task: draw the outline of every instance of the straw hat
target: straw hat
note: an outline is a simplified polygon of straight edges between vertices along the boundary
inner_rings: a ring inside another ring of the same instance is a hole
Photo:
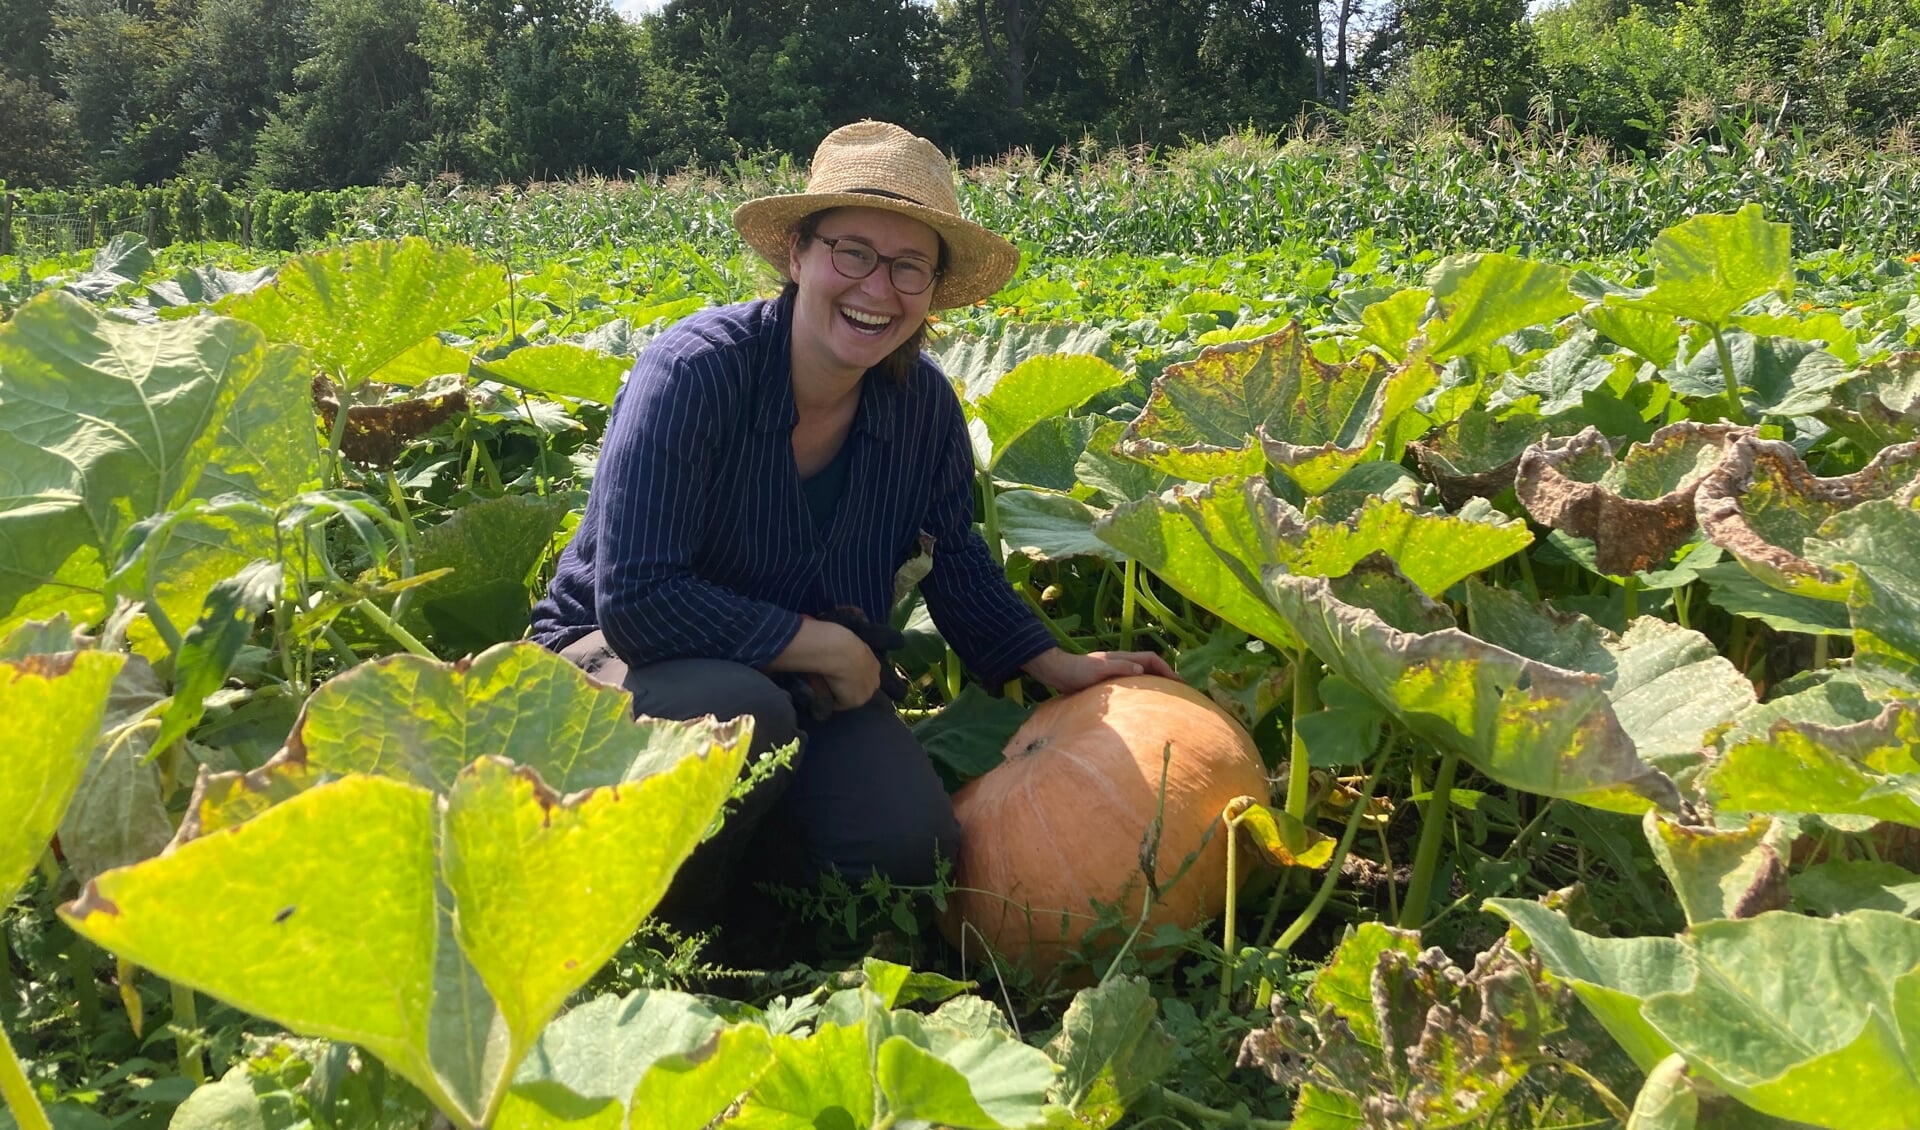
[[[947,308],[968,305],[998,291],[1011,277],[1018,264],[1019,251],[1007,241],[961,215],[952,169],[945,155],[930,142],[892,124],[867,120],[841,127],[827,136],[816,150],[804,193],[765,196],[741,204],[733,214],[733,224],[753,250],[784,273],[787,268],[790,237],[807,215],[837,207],[870,207],[898,213],[925,223],[940,235],[946,250],[946,265],[933,290],[932,307]]]

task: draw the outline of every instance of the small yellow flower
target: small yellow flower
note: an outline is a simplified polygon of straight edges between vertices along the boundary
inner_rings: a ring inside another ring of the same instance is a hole
[[[1808,302],[1799,303],[1799,310],[1803,312],[1807,312],[1814,309],[1813,303]]]
[[[1920,253],[1916,253],[1905,256],[1905,262],[1909,264],[1915,264],[1920,263]]]

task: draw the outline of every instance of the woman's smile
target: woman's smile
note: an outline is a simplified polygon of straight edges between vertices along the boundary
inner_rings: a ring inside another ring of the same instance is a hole
[[[933,298],[930,284],[915,294],[902,293],[893,280],[923,269],[929,276],[940,257],[940,239],[931,227],[913,218],[878,209],[840,207],[820,217],[815,234],[797,237],[790,253],[789,274],[797,285],[793,316],[792,356],[799,379],[831,376],[840,381],[856,379],[900,347],[926,319]],[[849,277],[848,270],[868,270],[864,277]]]

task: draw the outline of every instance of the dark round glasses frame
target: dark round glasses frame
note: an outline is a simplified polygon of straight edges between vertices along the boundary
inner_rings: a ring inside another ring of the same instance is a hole
[[[940,272],[920,256],[889,256],[881,254],[865,242],[849,237],[814,237],[829,248],[831,261],[836,271],[844,277],[855,280],[867,278],[882,264],[888,265],[890,281],[895,290],[904,295],[918,295],[933,285]],[[838,245],[847,244],[844,250]]]

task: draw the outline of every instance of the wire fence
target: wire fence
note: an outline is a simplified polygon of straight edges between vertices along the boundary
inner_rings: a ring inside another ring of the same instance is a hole
[[[95,214],[84,212],[42,213],[16,211],[8,198],[0,202],[0,253],[38,258],[69,254],[97,247],[123,232],[139,234],[152,241],[154,218],[151,213],[103,224]]]

